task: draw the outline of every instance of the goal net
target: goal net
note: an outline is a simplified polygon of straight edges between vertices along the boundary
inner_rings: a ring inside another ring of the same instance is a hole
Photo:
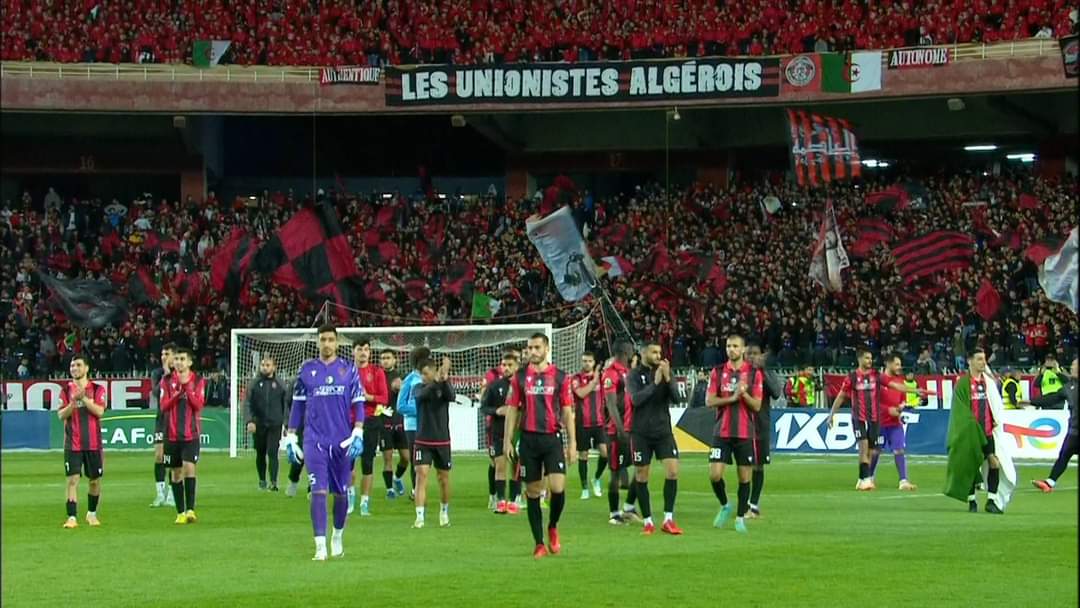
[[[440,355],[450,356],[452,363],[451,382],[458,394],[458,403],[473,405],[487,371],[500,363],[504,349],[511,347],[524,348],[530,336],[539,332],[549,336],[552,360],[561,370],[576,370],[585,347],[589,316],[567,327],[554,328],[549,324],[526,324],[459,326],[361,327],[339,328],[339,357],[352,361],[352,342],[361,336],[368,339],[372,349],[372,363],[378,364],[380,353],[389,349],[397,355],[399,375],[404,376],[409,372],[409,354],[414,347],[425,346]],[[316,328],[299,329],[235,329],[231,331],[230,374],[230,456],[235,458],[241,450],[251,450],[252,438],[245,431],[243,407],[248,386],[257,375],[262,357],[270,354],[277,364],[277,378],[290,387],[303,361],[317,356]],[[481,417],[474,410],[469,421],[476,429],[480,449],[484,448]],[[461,424],[461,420],[452,420],[450,425]]]

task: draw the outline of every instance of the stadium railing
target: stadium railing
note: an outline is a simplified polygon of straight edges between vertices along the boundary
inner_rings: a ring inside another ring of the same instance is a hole
[[[7,78],[148,81],[221,82],[251,83],[258,82],[319,82],[322,68],[317,66],[240,66],[232,65],[198,68],[185,64],[141,64],[65,63],[22,61],[18,62],[7,61],[0,63],[0,76]],[[963,62],[1018,58],[1027,58],[1061,54],[1057,39],[1032,38],[991,44],[967,44],[933,45],[933,48],[949,49],[951,62]],[[881,49],[883,64],[888,58],[888,51],[901,49]],[[902,47],[907,48],[930,48],[926,47]]]

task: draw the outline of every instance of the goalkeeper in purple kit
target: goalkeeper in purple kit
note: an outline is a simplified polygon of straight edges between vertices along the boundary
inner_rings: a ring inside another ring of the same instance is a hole
[[[330,555],[336,557],[343,555],[343,537],[348,507],[346,490],[351,480],[351,463],[363,450],[363,432],[364,408],[363,391],[357,370],[352,363],[337,357],[338,339],[336,328],[329,324],[318,328],[318,358],[309,360],[301,366],[296,379],[292,406],[285,443],[289,461],[296,463],[302,459],[309,472],[311,484],[311,513],[316,551],[313,561],[326,561],[327,491],[334,494],[334,519]],[[304,429],[303,447],[298,444],[296,430],[303,423]]]

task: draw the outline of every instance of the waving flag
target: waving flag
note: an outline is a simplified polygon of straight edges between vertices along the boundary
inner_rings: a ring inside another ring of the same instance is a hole
[[[1039,282],[1049,299],[1068,306],[1075,314],[1078,310],[1078,291],[1077,287],[1078,277],[1078,235],[1077,228],[1073,228],[1068,237],[1061,245],[1046,256],[1039,265]]]
[[[347,320],[346,308],[358,308],[364,293],[359,284],[359,273],[352,250],[341,228],[335,208],[328,201],[320,201],[313,207],[298,211],[259,251],[253,260],[254,269],[261,273],[272,274],[273,282],[300,290],[313,300],[332,300],[339,305],[339,319]]]
[[[569,301],[578,301],[589,295],[597,282],[597,274],[595,266],[569,208],[565,206],[540,220],[534,216],[526,221],[526,231],[529,239],[537,249],[553,276],[556,286],[563,298]]]
[[[627,260],[619,256],[606,256],[601,259],[601,266],[606,272],[607,276],[613,279],[622,276],[628,275],[633,272],[634,266]]]
[[[933,275],[946,270],[967,268],[971,266],[974,253],[974,240],[969,236],[960,232],[948,231],[936,231],[911,239],[893,248],[892,252],[894,257],[896,266],[905,284],[909,284],[922,277]]]
[[[856,135],[848,121],[801,111],[788,109],[787,113],[791,147],[791,156],[797,183],[801,186],[817,186],[835,181],[861,177],[861,163]]]
[[[988,321],[993,319],[997,314],[1001,305],[1001,296],[989,279],[984,278],[976,295],[976,311],[983,319]]]
[[[842,290],[841,271],[850,265],[836,221],[834,208],[830,200],[827,204],[811,259],[808,276],[828,291],[838,292]]]
[[[234,228],[226,242],[216,250],[212,258],[210,278],[213,289],[231,299],[238,295],[242,287],[252,261],[256,254],[258,246],[257,241],[241,228]]]
[[[127,307],[123,298],[117,294],[112,284],[103,280],[75,279],[61,280],[40,272],[39,277],[52,294],[50,303],[58,307],[72,324],[79,327],[98,329],[107,325],[114,325],[124,320],[127,314]]]
[[[457,296],[461,296],[466,291],[471,290],[475,277],[475,267],[473,263],[465,261],[453,263],[449,268],[443,283],[443,289],[445,293]]]

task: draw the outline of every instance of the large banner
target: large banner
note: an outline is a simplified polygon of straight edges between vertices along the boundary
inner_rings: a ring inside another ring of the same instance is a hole
[[[105,450],[152,448],[156,414],[156,410],[137,410],[117,411],[107,410],[101,419],[102,440]],[[229,445],[229,410],[220,408],[208,408],[203,410],[200,416],[201,427],[200,444],[202,448],[227,449]],[[63,423],[53,415],[53,423],[50,428],[49,447],[56,449],[63,449],[64,432]]]
[[[41,380],[31,381],[12,381],[5,383],[6,400],[4,410],[57,410],[64,381]],[[148,400],[151,386],[148,378],[141,379],[126,379],[92,380],[96,384],[106,388],[107,407],[112,410],[141,409],[148,407]]]
[[[919,48],[889,50],[887,63],[888,69],[898,69],[936,67],[947,65],[951,59],[948,47],[923,47]]]
[[[533,103],[702,100],[728,98],[778,97],[779,93],[779,58],[727,58],[719,57],[684,60],[579,63],[575,64],[526,64],[495,67],[436,65],[405,68],[389,67],[386,71],[386,104],[392,106],[463,105],[482,103]]]
[[[380,84],[382,74],[381,68],[368,66],[339,66],[335,67],[323,67],[320,72],[320,85],[349,84],[372,85]]]
[[[785,408],[772,410],[772,451],[778,453],[857,453],[849,410],[838,412],[831,429],[828,425],[829,410],[822,408]],[[1011,410],[1005,412],[1004,429],[1015,441],[1014,454],[1018,458],[1055,459],[1067,435],[1069,412],[1064,410]],[[911,454],[926,455],[945,455],[948,424],[950,412],[931,408],[918,408],[902,413],[906,437],[906,451]],[[703,408],[686,410],[680,415],[673,414],[673,420],[678,420],[677,437],[683,452],[699,451],[712,432],[714,412]]]

